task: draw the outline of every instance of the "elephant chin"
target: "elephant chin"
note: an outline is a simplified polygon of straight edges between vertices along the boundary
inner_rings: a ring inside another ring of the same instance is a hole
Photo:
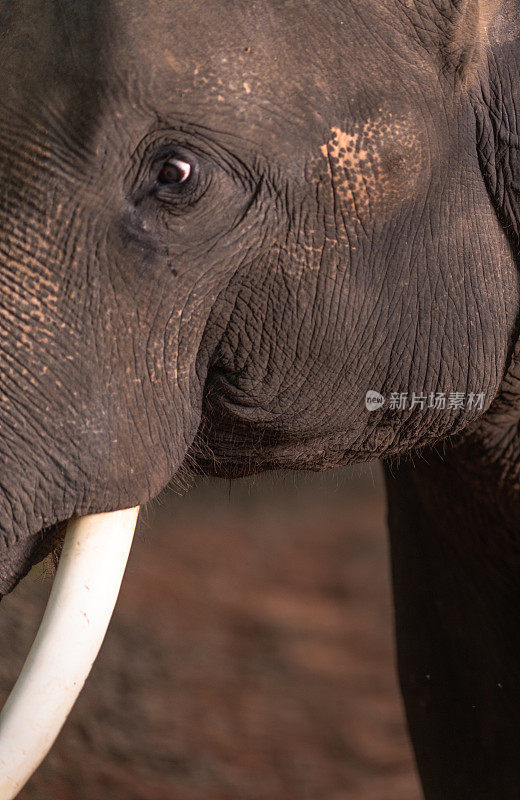
[[[73,706],[91,669],[102,643],[116,602],[134,534],[139,507],[79,518],[69,521],[59,565],[45,613],[29,654],[18,679],[0,714],[0,800],[12,800],[46,756]]]

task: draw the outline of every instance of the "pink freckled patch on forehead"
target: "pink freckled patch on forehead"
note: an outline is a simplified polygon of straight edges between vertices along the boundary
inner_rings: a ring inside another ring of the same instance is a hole
[[[350,130],[344,130],[338,126],[332,126],[329,141],[320,147],[321,154],[327,161],[334,191],[340,202],[342,214],[352,220],[366,221],[371,215],[392,209],[413,195],[422,162],[421,151],[417,132],[409,119],[395,119],[391,113],[385,116],[354,124]]]

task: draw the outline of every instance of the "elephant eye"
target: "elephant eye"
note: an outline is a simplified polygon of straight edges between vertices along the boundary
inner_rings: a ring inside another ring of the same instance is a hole
[[[192,173],[192,167],[190,163],[179,158],[170,158],[162,167],[157,179],[159,184],[174,186],[181,186],[186,184],[189,180]]]

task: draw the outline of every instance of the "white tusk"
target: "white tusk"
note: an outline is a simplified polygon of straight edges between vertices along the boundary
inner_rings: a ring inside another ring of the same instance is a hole
[[[80,692],[101,646],[116,602],[130,549],[139,512],[137,508],[73,519],[69,524],[57,572],[44,616],[27,659],[17,681],[0,714],[0,800],[12,800],[48,753]]]

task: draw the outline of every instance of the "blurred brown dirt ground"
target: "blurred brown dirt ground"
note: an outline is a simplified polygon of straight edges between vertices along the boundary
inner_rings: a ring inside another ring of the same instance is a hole
[[[395,672],[384,499],[379,467],[375,465],[319,475],[269,475],[242,482],[203,482],[182,498],[170,493],[148,510],[140,524],[117,609],[97,663],[74,710],[50,755],[19,797],[26,800],[419,800],[420,794],[405,731]],[[0,698],[3,702],[21,666],[39,622],[51,583],[37,568],[0,606]]]

